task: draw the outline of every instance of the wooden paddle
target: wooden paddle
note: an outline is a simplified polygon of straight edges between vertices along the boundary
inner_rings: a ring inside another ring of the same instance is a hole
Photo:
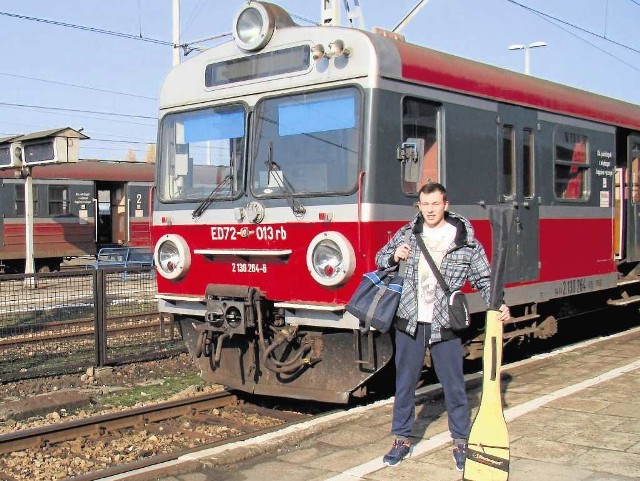
[[[503,324],[498,320],[499,310],[502,300],[508,238],[513,214],[512,208],[506,205],[490,206],[489,214],[492,228],[493,242],[490,305],[486,315],[485,336],[483,352],[483,375],[482,396],[479,409],[472,426],[468,440],[467,455],[463,476],[463,481],[507,481],[509,473],[509,438],[506,422],[503,415],[500,378],[501,372]]]

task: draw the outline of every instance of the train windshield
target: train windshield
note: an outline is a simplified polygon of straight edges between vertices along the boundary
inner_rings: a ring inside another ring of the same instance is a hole
[[[245,107],[236,105],[166,115],[163,119],[160,128],[161,149],[158,182],[158,194],[163,201],[196,201],[208,198],[214,201],[233,198],[241,193],[245,136]]]
[[[256,197],[346,193],[352,191],[356,185],[360,151],[361,113],[361,92],[355,88],[342,88],[336,90],[285,96],[265,100],[258,104],[255,117],[255,141],[251,150],[252,175],[251,180],[251,190]]]

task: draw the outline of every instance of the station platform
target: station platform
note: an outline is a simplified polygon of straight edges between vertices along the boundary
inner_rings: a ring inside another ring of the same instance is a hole
[[[503,406],[510,436],[510,481],[613,481],[640,479],[640,327],[621,334],[593,340],[502,367]],[[382,464],[382,457],[390,448],[394,438],[390,434],[392,399],[332,414],[290,427],[281,431],[231,445],[202,451],[152,469],[104,479],[176,481],[352,481],[356,480],[389,481],[419,480],[440,481],[461,480],[463,475],[454,468],[444,406],[440,385],[431,385],[417,391],[416,404],[417,422],[413,433],[414,453],[397,466],[389,467]],[[473,419],[481,398],[481,374],[467,376],[468,393]]]

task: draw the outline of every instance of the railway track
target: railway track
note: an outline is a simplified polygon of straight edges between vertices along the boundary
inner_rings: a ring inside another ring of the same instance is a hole
[[[13,334],[10,329],[0,329],[0,347],[5,349],[41,341],[61,341],[95,335],[95,319],[78,319],[70,321],[64,321],[36,324],[25,327],[19,334]],[[110,325],[107,330],[109,334],[124,334],[158,329],[164,327],[164,323],[158,314],[150,315],[128,315],[109,318]]]
[[[222,392],[155,404],[134,409],[5,434],[0,436],[0,465],[5,473],[18,479],[39,479],[35,471],[23,478],[17,476],[26,474],[24,465],[4,463],[8,459],[18,460],[22,458],[31,463],[31,459],[37,459],[36,453],[46,453],[46,465],[67,466],[65,477],[58,477],[53,473],[51,479],[72,479],[76,481],[94,480],[176,459],[186,453],[259,435],[308,418],[308,414],[284,411],[242,402],[233,394]],[[154,441],[145,445],[142,450],[131,449],[137,437]],[[84,461],[68,462],[70,458]]]

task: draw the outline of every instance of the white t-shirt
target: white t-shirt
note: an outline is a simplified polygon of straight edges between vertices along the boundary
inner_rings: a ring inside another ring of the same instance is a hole
[[[435,300],[435,294],[438,282],[422,252],[418,264],[418,322],[424,322],[428,323],[432,322]],[[444,225],[434,228],[424,225],[423,230],[422,237],[427,248],[436,266],[440,266],[450,244],[454,241],[456,233],[456,227],[446,222]]]

